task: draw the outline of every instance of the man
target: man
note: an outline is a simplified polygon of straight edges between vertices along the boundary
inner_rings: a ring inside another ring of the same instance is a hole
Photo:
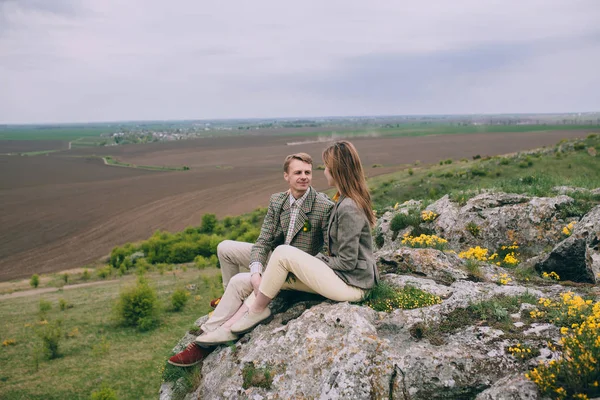
[[[285,180],[290,188],[285,192],[277,193],[271,196],[268,209],[258,238],[255,244],[245,243],[228,240],[219,244],[217,251],[225,290],[230,284],[235,285],[229,292],[236,292],[234,296],[224,297],[210,303],[214,307],[221,302],[215,312],[202,327],[203,332],[213,332],[218,336],[217,330],[237,313],[242,304],[243,298],[253,292],[257,293],[261,280],[262,272],[272,251],[279,245],[286,244],[293,246],[314,256],[321,251],[326,240],[329,215],[334,204],[324,195],[317,192],[310,186],[312,179],[312,159],[307,153],[297,153],[286,157],[283,167]],[[212,349],[202,348],[192,343],[186,350],[171,357],[169,363],[178,366],[191,366],[201,361]],[[250,272],[239,279],[231,279],[242,272]],[[236,338],[232,335],[231,340]]]

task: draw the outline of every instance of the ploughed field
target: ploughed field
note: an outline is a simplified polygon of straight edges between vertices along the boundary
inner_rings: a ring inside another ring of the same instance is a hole
[[[292,137],[256,134],[243,136],[213,137],[182,141],[113,147],[99,147],[65,150],[37,156],[0,156],[0,281],[82,266],[108,254],[114,246],[147,238],[157,229],[176,231],[199,224],[203,213],[214,213],[220,217],[240,214],[267,205],[270,194],[286,189],[281,165],[285,155],[297,152],[308,152],[315,160],[315,167],[323,162],[319,159],[326,142],[287,145],[291,142],[313,141],[315,137]],[[503,154],[554,144],[564,138],[586,137],[589,131],[565,131],[439,135],[412,137],[368,137],[351,139],[359,150],[368,177],[395,171],[418,160],[423,164],[436,163],[443,159]],[[100,156],[110,156],[121,162],[141,166],[190,167],[189,171],[156,171],[105,165]],[[0,141],[0,154],[16,151],[23,152],[44,150],[39,142],[19,143]],[[323,172],[315,169],[313,184],[318,190],[326,189]],[[67,148],[64,143],[53,148]],[[374,163],[384,167],[373,168]]]

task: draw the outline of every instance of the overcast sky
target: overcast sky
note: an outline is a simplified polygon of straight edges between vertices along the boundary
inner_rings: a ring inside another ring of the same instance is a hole
[[[600,0],[501,0],[291,1],[111,0],[0,0],[0,123],[83,122],[92,121],[370,115],[600,111]]]

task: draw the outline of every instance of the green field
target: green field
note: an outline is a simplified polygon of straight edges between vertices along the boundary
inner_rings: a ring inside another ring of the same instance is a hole
[[[369,181],[375,208],[381,209],[394,203],[414,199],[436,200],[447,193],[454,199],[465,199],[473,196],[483,189],[495,188],[499,191],[514,193],[525,193],[536,196],[552,196],[557,194],[550,190],[555,186],[573,186],[591,189],[600,187],[600,157],[588,155],[587,149],[592,148],[600,154],[600,139],[598,135],[589,135],[588,139],[577,141],[577,150],[573,148],[573,142],[562,143],[550,148],[504,156],[480,159],[440,160],[440,165],[431,166],[407,165],[405,169],[392,174],[378,176]]]
[[[565,124],[515,125],[478,125],[450,123],[421,122],[423,123],[409,123],[395,124],[396,126],[383,128],[376,125],[353,129],[346,126],[332,126],[310,132],[287,131],[281,128],[274,128],[273,133],[297,137],[308,137],[329,136],[333,134],[340,134],[345,136],[372,135],[399,137],[468,133],[521,132],[567,130],[583,130],[598,129],[598,125],[569,125]],[[100,135],[114,133],[124,128],[131,129],[133,124],[122,123],[124,124],[77,124],[60,126],[48,125],[31,125],[0,127],[0,140],[51,140],[72,141],[72,147],[85,147],[102,145],[104,143],[111,143],[112,139]],[[147,123],[145,124],[135,124],[135,129],[142,129],[147,132],[189,127],[182,123]],[[238,130],[234,129],[229,131],[198,131],[195,135],[199,137],[209,135],[235,135],[239,136],[247,134],[249,130]]]
[[[569,130],[584,130],[598,129],[599,125],[475,125],[460,126],[453,124],[434,124],[424,123],[422,124],[403,124],[396,127],[386,128],[364,128],[353,130],[332,130],[313,132],[291,133],[287,135],[292,136],[306,136],[310,137],[319,136],[329,136],[333,134],[345,136],[355,136],[368,135],[392,137],[408,137],[434,135],[459,134],[486,133],[513,132],[527,132],[546,131]]]
[[[71,126],[56,127],[50,126],[25,126],[5,128],[0,128],[0,140],[54,140],[69,141],[84,137],[98,137],[102,134],[114,132],[115,128],[110,126],[77,125]]]
[[[156,166],[150,166],[138,165],[121,162],[115,159],[110,156],[106,156],[101,158],[103,158],[106,164],[111,165],[123,167],[135,168],[148,170],[161,171],[185,171],[191,169],[186,166],[178,167]]]
[[[193,326],[195,320],[209,311],[209,301],[222,293],[219,270],[211,267],[203,270],[191,269],[185,271],[178,269],[161,274],[155,273],[147,275],[152,285],[157,289],[161,303],[165,309],[173,290],[192,284],[197,285],[184,309],[179,312],[162,311],[160,327],[148,332],[139,332],[135,329],[117,326],[112,320],[112,309],[121,289],[135,282],[135,276],[128,276],[96,286],[85,287],[32,296],[0,300],[0,313],[3,322],[0,331],[0,341],[14,340],[16,344],[0,347],[0,396],[3,400],[30,399],[51,400],[89,399],[91,393],[105,385],[115,390],[120,399],[144,399],[157,398],[165,362],[174,346],[184,333]],[[59,347],[60,357],[49,361],[43,357],[37,332],[47,327],[39,323],[44,320],[50,322],[62,320]],[[40,310],[40,299],[51,303],[51,310],[41,315]],[[60,298],[73,306],[63,311],[59,309]]]

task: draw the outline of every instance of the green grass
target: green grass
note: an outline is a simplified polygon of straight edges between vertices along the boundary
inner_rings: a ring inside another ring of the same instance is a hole
[[[424,291],[418,288],[408,285],[400,289],[393,286],[385,282],[381,282],[370,290],[367,296],[362,303],[363,304],[377,311],[381,311],[390,312],[396,309],[411,309],[429,306],[436,304],[441,303],[441,299],[437,296]]]
[[[19,154],[23,156],[32,156],[43,155],[59,151],[61,150],[56,149],[54,150],[48,150],[36,151],[20,153]]]
[[[114,140],[112,138],[104,136],[91,136],[87,137],[82,137],[71,141],[71,148],[83,148],[101,146],[114,143]]]
[[[452,124],[434,123],[417,123],[413,124],[400,124],[396,127],[384,128],[366,128],[350,130],[326,130],[315,132],[299,132],[286,135],[289,136],[304,136],[308,137],[323,136],[327,136],[335,133],[339,135],[348,136],[375,135],[390,137],[408,137],[434,135],[457,134],[486,133],[509,132],[526,132],[545,131],[568,130],[583,130],[598,129],[598,125],[510,125],[506,126],[502,125],[477,125],[461,126]]]
[[[421,167],[411,167],[414,173],[410,176],[405,170],[372,178],[369,182],[375,208],[378,209],[411,199],[419,199],[436,200],[446,194],[450,195],[451,199],[463,204],[482,189],[491,188],[510,193],[522,193],[534,196],[553,196],[557,194],[550,190],[555,186],[575,186],[591,189],[600,187],[600,156],[591,157],[585,150],[561,152],[558,158],[554,152],[532,156],[520,155],[482,159],[467,162]],[[600,147],[600,140],[596,135],[582,141],[586,147]],[[570,194],[576,198],[598,201],[587,194]],[[525,168],[519,166],[526,158],[532,165]]]
[[[26,126],[15,126],[0,128],[0,140],[56,140],[71,141],[82,137],[99,136],[104,133],[110,133],[115,130],[115,126],[99,126],[88,124],[83,124],[79,125],[74,125],[56,126],[52,125]]]
[[[191,169],[187,166],[179,167],[154,166],[148,166],[125,163],[119,161],[115,159],[110,156],[102,157],[108,165],[112,165],[116,166],[133,168],[150,170],[163,171],[185,171]]]
[[[308,137],[327,136],[333,133],[340,133],[346,136],[359,136],[369,134],[392,137],[409,136],[419,136],[449,134],[487,133],[502,132],[522,132],[568,130],[583,130],[598,129],[598,125],[476,125],[461,126],[456,124],[424,122],[416,123],[398,124],[394,127],[379,128],[373,127],[368,127],[346,130],[337,128],[325,129],[314,132],[299,132],[289,133],[281,132],[281,134],[293,137]],[[168,123],[148,122],[125,123],[97,124],[30,125],[0,127],[0,140],[52,140],[77,141],[82,146],[88,145],[93,146],[107,138],[100,138],[101,134],[111,133],[123,129],[128,130],[134,127],[148,131],[155,130],[163,130],[178,127],[186,127],[185,123],[181,122]],[[227,135],[245,135],[247,130],[226,131]],[[206,133],[199,131],[195,135],[202,136],[214,133]],[[79,138],[91,138],[85,140]]]
[[[471,325],[483,325],[500,329],[507,333],[516,333],[517,329],[514,326],[510,317],[510,313],[516,313],[522,303],[537,304],[537,298],[533,295],[527,292],[521,295],[513,296],[498,295],[490,299],[471,303],[467,308],[457,308],[444,317],[444,319],[438,323],[425,324],[423,323],[417,324],[410,329],[410,334],[417,339],[426,338],[434,345],[440,345],[445,343],[443,336],[453,334],[458,330]]]
[[[209,311],[209,300],[221,294],[220,274],[217,269],[211,268],[200,271],[193,269],[168,273],[147,275],[150,283],[156,287],[162,304],[166,307],[172,293],[188,284],[197,284],[197,290],[192,293],[190,301],[179,313],[162,311],[160,327],[147,332],[140,332],[136,329],[117,326],[113,321],[112,309],[122,287],[133,284],[136,277],[129,276],[101,285],[0,301],[0,341],[14,339],[16,344],[0,348],[0,399],[88,399],[93,391],[101,389],[103,384],[115,390],[120,398],[127,399],[156,398],[166,360],[171,355],[171,350],[196,319]],[[44,314],[49,322],[61,320],[62,338],[59,344],[59,358],[48,360],[40,355],[41,340],[36,334],[40,317],[40,299],[50,303],[52,308]],[[59,306],[60,298],[74,306],[61,311]],[[66,338],[67,333],[74,337]]]

